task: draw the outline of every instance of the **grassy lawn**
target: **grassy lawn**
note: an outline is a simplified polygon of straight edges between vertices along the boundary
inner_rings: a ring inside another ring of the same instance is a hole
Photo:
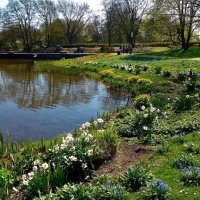
[[[168,50],[164,51],[162,50],[160,51],[147,53],[147,55],[163,56],[171,57],[186,58],[199,58],[200,56],[200,47],[191,47],[190,49],[186,51],[184,50],[176,49],[178,50]]]

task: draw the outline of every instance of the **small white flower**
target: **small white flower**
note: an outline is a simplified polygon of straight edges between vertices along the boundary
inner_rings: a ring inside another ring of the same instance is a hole
[[[83,169],[86,169],[87,168],[87,164],[84,163],[81,165]]]
[[[35,166],[40,165],[40,160],[35,160],[33,164]]]
[[[148,114],[144,114],[144,118],[148,118],[149,115]]]
[[[38,169],[38,167],[37,166],[33,166],[33,171],[37,171]]]
[[[27,175],[25,174],[23,174],[22,177],[23,180],[26,180],[27,179]]]
[[[22,184],[24,185],[28,185],[29,182],[27,180],[23,180]]]
[[[156,108],[155,107],[151,107],[150,111],[152,112],[156,111]]]
[[[89,122],[86,122],[85,125],[85,127],[89,128],[91,125]]]
[[[88,156],[92,156],[93,154],[93,150],[91,149],[92,150],[88,150],[87,153]]]
[[[104,123],[104,120],[100,118],[96,120],[98,121],[97,122],[101,124]]]
[[[65,144],[61,144],[60,146],[60,150],[61,148],[62,150],[66,148],[68,146]]]
[[[14,187],[12,188],[14,192],[19,193],[19,190]]]
[[[143,126],[143,129],[147,131],[148,129],[148,127],[147,126]]]
[[[49,168],[47,167],[49,167],[47,163],[43,163],[41,166],[41,168],[45,170]]]
[[[97,123],[99,122],[95,121],[93,122],[94,126],[97,126],[99,124]]]
[[[69,157],[70,161],[77,161],[77,158],[75,156],[71,156]]]
[[[29,177],[33,177],[34,176],[34,172],[32,172],[28,173],[28,175]]]
[[[146,108],[147,107],[143,106],[140,108],[144,111]]]
[[[190,96],[188,95],[186,95],[186,98],[190,98]]]

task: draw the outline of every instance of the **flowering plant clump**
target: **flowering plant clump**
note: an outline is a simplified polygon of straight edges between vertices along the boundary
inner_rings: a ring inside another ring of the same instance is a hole
[[[195,166],[195,158],[191,155],[185,154],[181,154],[183,155],[178,156],[178,158],[173,161],[173,167],[175,167],[179,169],[183,169],[188,167],[191,166]]]
[[[160,115],[160,110],[154,107],[150,104],[150,108],[145,109],[147,108],[144,106],[142,106],[141,109],[143,111],[137,111],[136,117],[134,123],[134,130],[136,133],[138,137],[138,138],[143,139],[147,138],[151,138],[152,132],[153,134],[153,129],[156,124],[156,118],[157,120],[159,113]]]
[[[61,144],[54,147],[54,149],[50,150],[48,154],[47,155],[49,161],[50,159],[50,164],[52,168],[55,168],[59,166],[66,172],[66,177],[67,181],[80,181],[90,174],[92,169],[93,169],[92,164],[93,159],[98,155],[98,151],[94,142],[93,137],[86,129],[85,131],[83,131],[81,136],[77,138],[74,138],[70,133],[67,137],[63,138],[63,140]]]
[[[128,200],[130,199],[127,194],[123,187],[122,187],[116,183],[111,183],[110,181],[105,185],[91,185],[87,186],[83,184],[69,185],[71,184],[64,185],[64,187],[62,188],[58,188],[53,195],[51,192],[51,194],[47,196],[43,196],[39,198],[35,198],[35,200],[60,200],[64,199],[69,200],[67,199],[84,200],[106,200],[104,199],[110,200],[114,199],[115,200]]]
[[[188,166],[190,167],[185,167],[182,171],[181,181],[183,181],[185,185],[192,185],[199,186],[200,184],[200,167],[195,166],[195,167]]]
[[[172,74],[172,72],[168,70],[164,70],[166,71],[163,71],[162,75],[164,76],[162,77],[170,77]]]
[[[175,100],[173,107],[174,111],[178,113],[178,112],[187,111],[185,110],[190,110],[194,104],[194,100],[191,96],[187,95],[185,96],[183,96],[179,98],[176,98],[176,102]]]
[[[142,108],[142,106],[149,107],[150,103],[150,95],[144,94],[140,94],[142,95],[138,95],[135,99],[135,100],[134,104],[137,110],[141,110]]]
[[[115,68],[127,71],[131,73],[139,74],[141,70],[146,71],[149,69],[148,65],[136,65],[134,66],[126,64],[115,64],[110,67]]]
[[[168,199],[169,195],[169,190],[168,185],[167,185],[161,180],[156,180],[156,181],[151,183],[145,188],[140,192],[138,200],[139,199],[150,200],[154,199],[163,200]]]
[[[150,180],[150,176],[148,175],[147,170],[143,165],[139,164],[129,168],[127,172],[121,177],[121,180],[123,184],[128,190],[132,191],[136,191],[143,187],[147,186],[148,181]]]
[[[47,171],[49,167],[48,163],[43,163],[39,160],[35,160],[33,163],[33,166],[32,171],[28,172],[30,173],[24,174],[22,176],[22,184],[24,185],[28,185],[30,180],[32,180],[34,177],[36,173],[43,173]]]
[[[72,181],[75,182],[79,182],[87,179],[93,170],[94,166],[93,161],[99,157],[101,152],[96,140],[88,130],[94,126],[97,127],[101,127],[102,124],[104,124],[104,120],[100,118],[95,121],[91,123],[87,122],[81,125],[78,137],[73,136],[70,132],[67,136],[62,138],[62,142],[54,146],[46,152],[46,155],[41,155],[41,157],[33,161],[32,166],[32,170],[27,173],[22,175],[22,187],[25,192],[26,197],[38,196],[38,190],[42,193],[46,191],[48,187],[49,189],[54,188],[58,186],[62,186],[64,183]],[[38,180],[41,184],[37,184]]]
[[[185,147],[187,152],[190,153],[196,154],[200,154],[200,146],[195,144],[191,142],[184,144],[184,148]]]
[[[96,187],[95,192],[95,198],[93,199],[100,199],[98,200],[109,199],[124,200],[128,200],[127,192],[126,192],[124,187],[123,187],[117,182],[112,181],[111,182],[110,177],[104,175],[99,177],[98,177],[94,179],[93,183]]]
[[[190,77],[189,79],[185,81],[185,85],[187,89],[187,92],[190,93],[195,92],[196,86],[196,81],[191,79]]]

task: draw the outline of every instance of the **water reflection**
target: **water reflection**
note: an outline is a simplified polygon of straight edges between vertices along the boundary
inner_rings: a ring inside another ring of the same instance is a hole
[[[29,138],[38,139],[42,136],[49,138],[64,131],[70,131],[78,126],[82,123],[96,116],[98,111],[108,110],[125,105],[126,99],[123,94],[109,90],[101,83],[97,81],[88,79],[84,76],[76,76],[51,73],[44,73],[34,72],[32,62],[9,61],[0,62],[0,130],[5,134],[6,130],[10,132],[13,139],[22,140]]]

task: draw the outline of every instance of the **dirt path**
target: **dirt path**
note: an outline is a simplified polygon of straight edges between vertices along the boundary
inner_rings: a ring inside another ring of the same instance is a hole
[[[120,174],[124,172],[132,165],[142,160],[146,160],[150,157],[151,153],[151,152],[145,145],[139,144],[135,144],[130,142],[124,141],[122,141],[118,150],[114,158],[113,159],[106,162],[96,171],[94,175],[96,176],[105,175],[115,175],[113,176]]]

